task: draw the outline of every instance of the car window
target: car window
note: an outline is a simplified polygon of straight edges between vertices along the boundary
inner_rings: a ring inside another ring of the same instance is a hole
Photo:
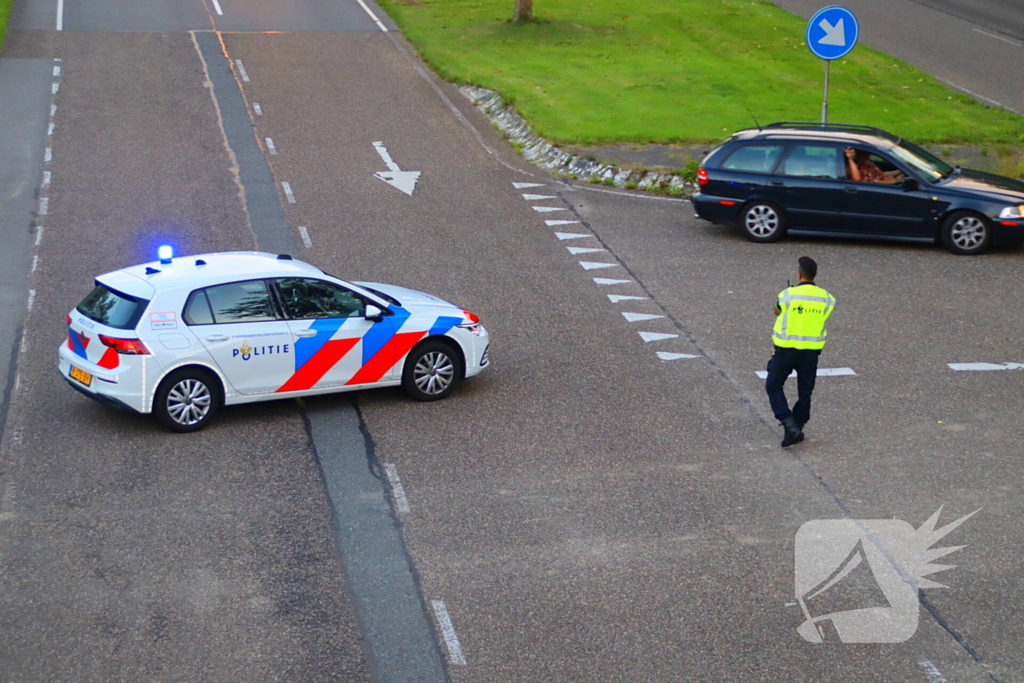
[[[77,307],[77,310],[88,318],[105,325],[118,329],[134,329],[149,302],[113,290],[101,284],[97,285]]]
[[[911,167],[930,181],[936,182],[952,171],[953,167],[948,164],[926,150],[905,140],[887,150],[898,159]]]
[[[832,179],[838,179],[846,175],[840,175],[840,148],[833,146],[805,144],[799,144],[794,146],[791,152],[783,163],[781,169],[782,175],[803,177]]]
[[[301,278],[280,278],[276,283],[289,319],[308,319],[361,317],[365,316],[366,302],[360,295],[336,284],[320,280]]]
[[[266,282],[262,280],[253,280],[210,287],[205,290],[215,323],[224,323],[252,322],[273,320],[277,319]]]
[[[186,305],[183,315],[183,319],[187,325],[200,325],[213,324],[214,320],[207,296],[205,290],[200,290],[192,293]]]
[[[769,173],[784,149],[784,145],[744,145],[733,151],[722,164],[721,168],[725,170],[731,170],[762,173]]]

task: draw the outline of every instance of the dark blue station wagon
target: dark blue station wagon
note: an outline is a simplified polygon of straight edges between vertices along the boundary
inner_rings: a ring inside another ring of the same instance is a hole
[[[786,234],[868,238],[930,242],[940,241],[955,254],[979,254],[995,243],[1005,243],[1024,239],[1024,182],[997,175],[949,165],[926,150],[878,128],[854,125],[783,122],[737,132],[705,158],[698,172],[699,192],[692,200],[698,217],[719,224],[738,224],[748,239],[757,242],[774,242]],[[872,171],[860,181],[852,179],[858,162]]]

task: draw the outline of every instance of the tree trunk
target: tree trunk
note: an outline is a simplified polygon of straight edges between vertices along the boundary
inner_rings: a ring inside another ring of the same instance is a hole
[[[517,24],[529,23],[533,21],[533,14],[532,10],[533,0],[516,0],[515,5],[515,11],[512,23]]]

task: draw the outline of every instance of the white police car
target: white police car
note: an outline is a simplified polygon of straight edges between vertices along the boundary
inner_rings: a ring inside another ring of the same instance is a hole
[[[172,258],[168,248],[161,247],[161,261],[135,266],[98,276],[94,290],[66,317],[69,338],[59,349],[59,372],[75,389],[102,402],[154,415],[172,431],[187,432],[203,428],[221,406],[376,387],[401,385],[411,397],[426,401],[447,397],[463,379],[479,374],[488,364],[488,333],[474,314],[428,294],[391,285],[345,282],[293,257],[256,252],[229,252]]]

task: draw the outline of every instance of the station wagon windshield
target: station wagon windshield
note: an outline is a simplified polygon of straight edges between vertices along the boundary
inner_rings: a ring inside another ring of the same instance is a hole
[[[953,171],[953,167],[926,150],[910,142],[904,140],[887,150],[894,156],[904,163],[910,166],[916,171],[933,183],[937,182]]]

